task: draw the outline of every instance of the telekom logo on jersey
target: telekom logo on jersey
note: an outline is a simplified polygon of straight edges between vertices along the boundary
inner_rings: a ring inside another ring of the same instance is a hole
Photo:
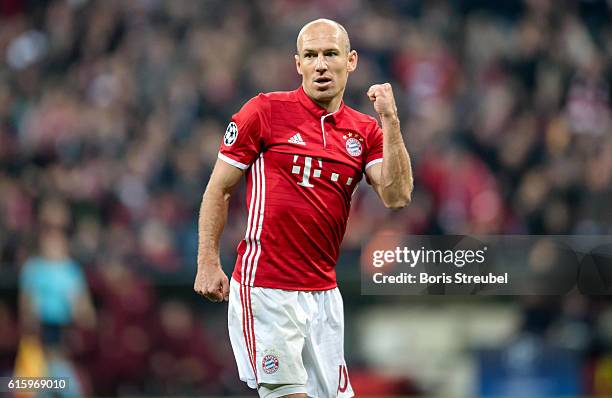
[[[322,174],[323,164],[322,160],[320,158],[314,159],[308,156],[304,157],[304,166],[303,168],[298,164],[300,157],[299,155],[294,155],[293,160],[292,174],[298,175],[302,174],[302,179],[298,183],[298,185],[309,188],[313,188],[314,186],[311,182],[310,178],[320,178]],[[340,174],[331,172],[330,179],[336,183],[340,178]],[[346,185],[351,185],[353,178],[349,176],[346,181]]]

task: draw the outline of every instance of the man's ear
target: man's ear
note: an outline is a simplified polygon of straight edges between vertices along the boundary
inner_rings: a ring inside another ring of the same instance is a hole
[[[348,60],[347,69],[349,73],[354,71],[356,69],[358,60],[358,55],[356,51],[355,50],[351,50],[348,56]]]
[[[295,63],[297,72],[301,77],[302,73],[300,67],[300,59],[298,54],[294,55]]]

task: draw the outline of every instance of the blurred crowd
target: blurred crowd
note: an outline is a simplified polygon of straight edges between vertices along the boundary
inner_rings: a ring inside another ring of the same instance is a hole
[[[225,0],[0,0],[0,277],[0,374],[11,372],[18,340],[25,330],[39,330],[46,345],[69,340],[65,353],[75,365],[85,392],[108,395],[122,392],[241,393],[231,353],[215,342],[226,339],[222,324],[211,324],[186,301],[161,297],[156,286],[177,283],[188,297],[196,264],[198,207],[228,120],[246,100],[260,92],[295,89],[301,82],[293,64],[296,34],[304,23],[320,16],[343,22],[360,57],[345,94],[345,103],[368,114],[375,113],[365,94],[371,83],[392,82],[416,179],[412,205],[398,212],[385,210],[371,190],[363,185],[355,198],[344,250],[359,249],[364,240],[380,228],[415,234],[612,234],[612,117],[612,2],[604,0],[531,0],[517,1],[455,0],[444,1],[286,0],[253,1]],[[243,185],[232,199],[231,215],[223,239],[223,258],[227,272],[232,269],[235,246],[244,232]],[[36,301],[46,282],[59,280],[71,287],[48,292],[58,297],[57,309]],[[10,298],[19,284],[19,306]],[[45,319],[46,310],[57,315]]]

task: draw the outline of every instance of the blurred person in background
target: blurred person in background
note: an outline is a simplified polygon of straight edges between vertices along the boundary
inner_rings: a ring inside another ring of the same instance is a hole
[[[19,301],[21,322],[24,335],[37,335],[41,340],[47,365],[46,376],[69,378],[70,394],[80,394],[80,384],[73,367],[68,359],[66,350],[65,333],[70,326],[76,325],[89,329],[94,328],[96,319],[86,280],[79,266],[69,255],[67,237],[61,229],[49,229],[41,233],[39,256],[29,258],[22,268],[20,278],[20,294]]]
[[[197,320],[197,316],[191,307],[180,301],[171,299],[162,304],[159,311],[159,321],[160,327],[155,337],[154,349],[149,362],[151,369],[151,375],[155,382],[163,385],[162,391],[166,391],[174,395],[181,394],[196,395],[203,390],[210,394],[222,394],[223,361],[218,355],[216,347],[210,343],[214,340]]]
[[[376,84],[369,88],[367,95],[380,119],[382,129],[375,119],[350,108],[342,101],[348,77],[357,67],[357,52],[351,49],[347,32],[339,23],[326,19],[319,19],[304,25],[297,38],[296,70],[302,77],[302,85],[295,91],[261,94],[247,102],[227,127],[215,167],[203,198],[200,214],[200,236],[197,273],[193,289],[213,302],[229,301],[228,320],[230,337],[241,379],[265,398],[353,396],[344,357],[344,319],[342,298],[337,287],[335,268],[349,213],[352,196],[364,174],[387,208],[402,208],[410,202],[413,181],[410,160],[402,138],[397,110],[390,83]],[[245,174],[250,191],[249,220],[245,237],[238,247],[238,256],[230,285],[220,263],[219,240],[227,219],[228,200],[234,188]]]

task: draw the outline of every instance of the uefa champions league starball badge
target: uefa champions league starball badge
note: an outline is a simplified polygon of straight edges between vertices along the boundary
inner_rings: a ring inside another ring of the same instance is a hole
[[[230,146],[236,141],[238,134],[238,128],[235,122],[230,122],[225,132],[224,137],[224,143],[226,146]]]
[[[342,136],[346,141],[345,146],[347,151],[351,156],[356,157],[361,155],[363,149],[362,144],[364,139],[356,133],[350,132]]]

